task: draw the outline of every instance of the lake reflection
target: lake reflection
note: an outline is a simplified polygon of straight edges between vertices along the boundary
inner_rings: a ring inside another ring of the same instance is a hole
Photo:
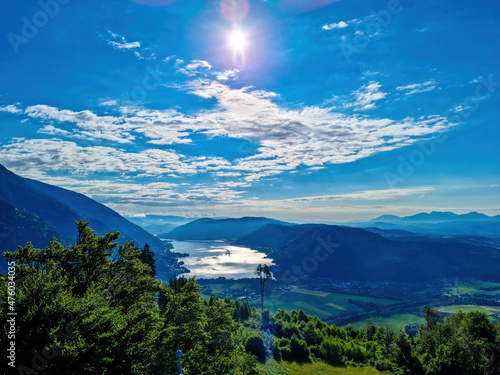
[[[259,251],[244,247],[232,246],[228,243],[223,241],[172,241],[173,248],[173,252],[186,253],[190,256],[178,259],[184,262],[185,267],[192,271],[185,276],[192,276],[196,275],[202,278],[215,278],[222,277],[238,279],[243,278],[256,277],[253,273],[258,264],[265,264],[269,265],[273,264],[271,259]]]

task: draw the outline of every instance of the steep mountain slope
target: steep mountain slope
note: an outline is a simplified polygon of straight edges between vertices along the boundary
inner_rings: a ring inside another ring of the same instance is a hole
[[[262,217],[243,217],[236,219],[212,219],[208,218],[200,219],[194,221],[176,228],[165,235],[163,238],[182,240],[204,240],[237,239],[250,233],[260,228],[265,225],[270,223],[288,225],[290,224],[275,220]]]
[[[141,246],[147,241],[155,251],[162,251],[166,245],[160,240],[136,225],[131,223],[114,211],[103,205],[81,194],[32,180],[25,179],[13,173],[0,165],[0,198],[17,208],[24,208],[43,219],[72,239],[76,239],[76,226],[74,222],[82,219],[90,222],[91,227],[100,234],[116,229],[121,233],[121,241],[136,239],[137,245]]]
[[[78,220],[82,217],[77,212],[65,204],[43,193],[38,191],[25,180],[0,165],[0,198],[8,202],[18,208],[24,208],[36,214],[72,238],[76,238],[76,227],[73,220]]]
[[[30,179],[25,179],[28,183],[38,191],[47,195],[61,202],[75,210],[85,220],[90,221],[90,226],[99,233],[104,233],[110,230],[118,229],[121,233],[123,240],[136,240],[137,244],[142,246],[146,242],[154,248],[161,248],[165,246],[161,240],[147,232],[139,226],[130,222],[113,210],[85,196],[85,195]]]
[[[434,242],[428,239],[421,242],[416,237],[411,241],[400,241],[388,239],[378,234],[361,229],[328,225],[300,225],[291,227],[269,224],[237,241],[236,244],[262,250],[273,258],[279,269],[276,274],[283,279],[303,278],[313,276],[329,277],[340,280],[393,281],[405,282],[416,281],[424,281],[436,278],[475,277],[487,280],[500,280],[497,265],[500,260],[500,252],[497,248],[453,241]]]

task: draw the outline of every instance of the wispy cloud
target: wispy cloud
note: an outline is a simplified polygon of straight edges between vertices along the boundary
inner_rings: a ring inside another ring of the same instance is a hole
[[[430,80],[423,83],[419,83],[411,84],[403,86],[400,86],[396,88],[398,91],[404,91],[405,95],[411,95],[419,93],[428,92],[432,91],[436,89],[436,83],[434,80]]]
[[[385,98],[388,95],[380,90],[381,86],[380,82],[370,81],[368,84],[364,85],[353,93],[356,99],[354,103],[348,104],[346,105],[347,107],[352,106],[360,110],[364,111],[376,108],[376,102]]]
[[[112,40],[108,40],[108,44],[112,46],[113,48],[121,50],[128,50],[141,47],[141,43],[138,41],[131,42],[127,42],[126,38],[109,30],[107,30],[108,33]]]
[[[207,61],[201,60],[192,60],[190,63],[185,65],[177,70],[178,73],[181,73],[186,75],[190,77],[194,77],[198,74],[202,74],[206,72],[208,70],[212,69],[212,67]],[[180,65],[184,63],[182,60],[177,60],[177,64]]]
[[[144,48],[140,41],[135,41],[131,42],[127,41],[125,37],[114,32],[110,30],[107,30],[107,34],[103,35],[99,33],[100,37],[105,40],[106,40],[108,44],[117,50],[126,51],[133,51],[135,56],[140,60],[148,60],[155,59],[155,53],[148,51],[148,48]]]
[[[222,81],[226,81],[233,80],[237,78],[237,75],[240,71],[237,69],[228,69],[230,70],[225,70],[221,72],[216,72],[215,75],[217,80]]]
[[[130,42],[122,41],[124,42],[109,41],[108,44],[109,44],[117,49],[123,50],[127,50],[136,48],[140,48],[141,46],[140,42]]]
[[[434,190],[432,187],[420,187],[418,188],[386,189],[382,190],[369,190],[344,194],[316,196],[296,198],[281,200],[283,202],[299,202],[322,201],[333,201],[356,200],[364,201],[385,200],[406,196],[417,195]]]

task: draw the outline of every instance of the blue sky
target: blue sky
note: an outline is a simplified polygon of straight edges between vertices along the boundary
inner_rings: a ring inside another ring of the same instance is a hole
[[[171,0],[101,1],[52,0],[32,1],[0,2],[0,163],[21,175],[81,192],[126,215],[159,214],[189,216],[232,216],[255,215],[287,219],[347,221],[386,214],[406,215],[430,210],[449,210],[460,213],[474,210],[492,215],[500,214],[500,113],[500,3],[496,1],[461,1],[253,0],[175,1]]]

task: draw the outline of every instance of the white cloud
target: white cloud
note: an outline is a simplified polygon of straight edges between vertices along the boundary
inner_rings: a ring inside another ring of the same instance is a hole
[[[14,114],[18,114],[22,112],[22,110],[18,108],[14,105],[9,105],[1,107],[0,108],[0,112],[6,112]]]
[[[118,105],[118,101],[114,99],[104,99],[100,101],[99,106],[109,106],[113,107]]]
[[[400,86],[396,88],[398,91],[405,91],[405,95],[411,95],[419,93],[428,92],[432,91],[436,89],[436,83],[433,79],[423,83],[419,83],[411,84],[403,86]]]
[[[140,41],[135,41],[131,42],[127,41],[125,37],[114,32],[110,30],[107,30],[107,34],[103,35],[104,34],[98,33],[98,34],[102,39],[106,41],[108,45],[112,46],[114,49],[119,50],[126,52],[131,50],[139,60],[149,60],[156,59],[155,53],[149,51],[149,48],[145,48]]]
[[[222,81],[226,81],[233,80],[237,78],[237,75],[240,71],[237,69],[228,69],[230,70],[225,70],[221,72],[217,72],[215,73],[216,77],[217,80]]]
[[[75,175],[89,175],[102,172],[123,175],[133,175],[139,173],[143,176],[182,175],[191,175],[228,169],[229,162],[221,158],[208,157],[203,160],[187,157],[172,150],[148,149],[138,152],[130,152],[113,147],[95,146],[82,147],[75,143],[58,139],[17,139],[0,147],[0,158],[5,166],[29,173],[30,175],[37,174],[39,170],[65,171]]]
[[[154,176],[206,173],[229,178],[224,182],[228,188],[243,187],[269,177],[296,170],[301,166],[316,170],[331,164],[349,163],[379,153],[403,147],[445,131],[455,124],[440,116],[398,119],[380,118],[357,114],[346,114],[335,111],[334,107],[298,106],[293,109],[276,104],[277,93],[247,87],[235,88],[211,79],[195,79],[177,88],[203,98],[212,98],[216,104],[212,109],[201,109],[188,115],[172,109],[158,110],[121,105],[119,115],[102,116],[88,110],[75,111],[43,105],[30,106],[21,111],[30,118],[41,122],[39,132],[63,138],[67,140],[44,140],[18,141],[3,146],[1,150],[12,166],[17,161],[26,167],[32,157],[36,169],[51,170],[53,165],[69,170],[75,169],[79,173],[96,173],[100,171],[127,175],[136,173]],[[193,158],[153,146],[187,144],[192,143],[191,136],[196,133],[211,137],[222,136],[254,142],[258,146],[249,153],[243,151],[231,162],[223,158]],[[354,101],[345,105],[361,110],[373,109],[376,103],[387,95],[380,91],[380,83],[372,81],[353,93]],[[76,139],[99,140],[114,147],[82,147],[69,140]],[[115,145],[141,142],[151,148],[138,152],[118,150]],[[44,156],[41,146],[47,147],[48,153]],[[239,186],[231,182],[238,177]],[[104,103],[115,105],[109,98]],[[30,146],[35,151],[28,157]]]
[[[140,48],[141,46],[140,42],[120,42],[110,41],[107,43],[117,49],[123,50],[127,50],[136,48]]]
[[[299,202],[322,201],[334,201],[357,200],[365,201],[382,200],[394,199],[395,198],[413,195],[417,195],[434,190],[432,187],[420,187],[418,188],[386,189],[382,190],[369,190],[357,192],[334,195],[313,196],[281,200],[281,202]]]
[[[347,104],[346,107],[355,107],[356,109],[364,111],[376,108],[376,102],[385,98],[388,95],[385,93],[380,91],[381,85],[379,82],[371,81],[368,84],[364,85],[353,93],[354,97],[355,95],[356,102]]]
[[[201,74],[212,68],[212,67],[207,61],[201,60],[192,60],[190,63],[178,69],[177,72],[192,77],[196,76],[197,74]],[[182,60],[177,60],[175,64],[180,65],[184,63]]]
[[[331,30],[337,28],[344,28],[348,26],[348,23],[344,22],[345,21],[341,21],[337,23],[326,24],[322,26],[322,29],[325,30]]]
[[[149,54],[149,56],[146,56],[145,51],[144,51],[141,53],[137,51],[134,51],[134,55],[140,60],[151,60],[156,59],[155,53],[154,52]]]
[[[186,67],[187,70],[196,70],[201,68],[210,69],[213,67],[206,61],[202,60],[192,60]]]

